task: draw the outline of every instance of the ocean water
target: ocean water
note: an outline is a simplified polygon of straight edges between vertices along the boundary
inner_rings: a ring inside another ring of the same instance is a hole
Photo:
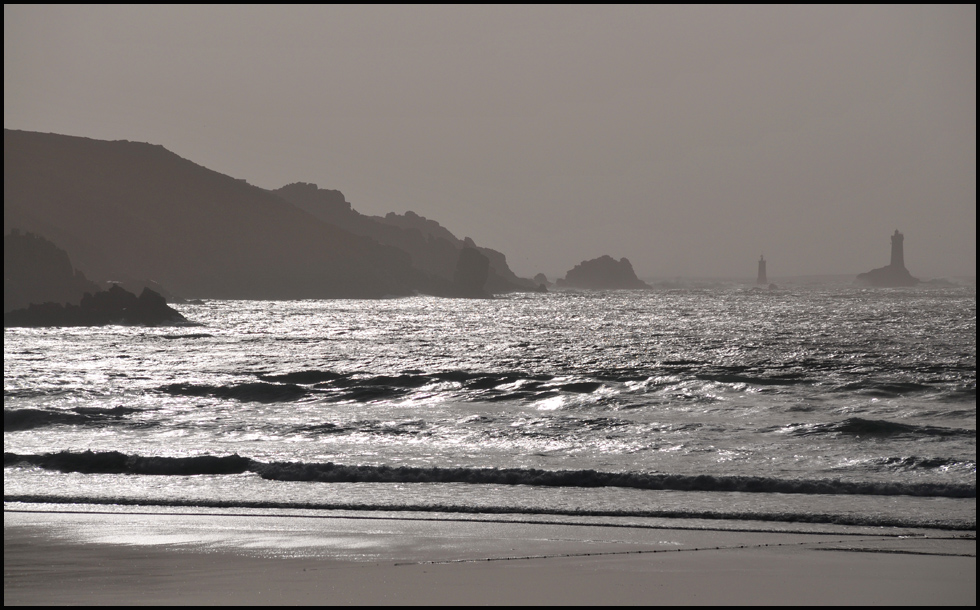
[[[164,507],[171,510],[405,511],[513,519],[540,518],[758,529],[890,528],[976,530],[976,287],[870,290],[848,285],[797,286],[770,292],[731,283],[671,290],[516,294],[489,300],[418,298],[320,301],[211,301],[175,306],[199,327],[6,329],[4,339],[4,504]]]

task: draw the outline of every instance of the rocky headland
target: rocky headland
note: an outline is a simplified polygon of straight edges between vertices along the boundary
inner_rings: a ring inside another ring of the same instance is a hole
[[[486,292],[485,288],[490,272],[490,259],[475,249],[467,247],[460,251],[454,278],[454,284],[460,291],[460,296],[471,298],[490,298],[490,294]]]
[[[62,304],[69,303],[78,304],[85,292],[94,293],[100,289],[99,285],[87,279],[84,273],[74,267],[67,252],[43,237],[16,228],[4,236],[4,312],[26,307],[30,304],[50,302]]]
[[[489,261],[488,276],[480,289],[490,293],[502,293],[541,290],[536,282],[516,275],[510,268],[503,253],[489,248],[479,246],[469,237],[459,238],[438,222],[410,211],[400,214],[390,212],[384,216],[367,216],[355,210],[341,191],[321,188],[316,184],[297,182],[269,192],[324,221],[356,235],[370,238],[379,244],[396,248],[408,254],[414,267],[431,276],[435,281],[432,286],[423,290],[429,293],[444,296],[455,296],[453,286],[438,286],[438,279],[456,284],[456,268],[463,250],[474,249]]]
[[[484,290],[489,293],[538,290],[537,284],[512,273],[502,253],[459,238],[434,221],[412,213],[368,216],[354,210],[341,192],[299,182],[271,192],[201,166],[156,145],[126,141],[110,141],[4,129],[4,234],[10,234],[14,228],[46,237],[71,253],[72,261],[90,277],[106,278],[137,292],[146,286],[171,297],[233,299],[377,298],[418,294],[459,296],[454,274],[463,248],[474,248],[491,262]],[[69,302],[59,295],[19,298],[4,309],[45,302]],[[75,289],[73,298],[76,303],[83,291]]]

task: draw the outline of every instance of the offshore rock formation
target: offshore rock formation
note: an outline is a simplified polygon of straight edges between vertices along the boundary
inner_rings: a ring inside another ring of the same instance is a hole
[[[54,303],[32,304],[24,309],[18,309],[4,314],[4,327],[99,326],[113,324],[147,326],[185,325],[190,324],[186,318],[169,306],[161,295],[149,289],[144,289],[139,297],[114,284],[109,290],[83,294],[79,305]]]
[[[920,283],[919,279],[913,277],[904,265],[904,235],[897,230],[891,237],[891,260],[888,266],[879,268],[857,275],[856,283],[877,287],[903,287],[914,286]]]
[[[567,273],[565,279],[557,279],[556,286],[561,287],[582,288],[599,290],[622,289],[650,289],[649,285],[637,278],[629,260],[625,257],[617,261],[606,254],[601,257],[582,262]]]
[[[77,304],[85,293],[99,291],[99,286],[86,278],[82,272],[74,268],[67,252],[41,236],[14,228],[10,233],[4,236],[4,312],[25,307],[32,303],[52,302]]]

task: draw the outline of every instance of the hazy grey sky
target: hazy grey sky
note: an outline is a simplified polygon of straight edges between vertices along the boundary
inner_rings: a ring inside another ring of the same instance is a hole
[[[906,263],[913,274],[925,277],[976,273],[976,6],[946,7],[659,7],[225,7],[4,7],[4,127],[159,144],[192,161],[269,189],[300,180],[339,190],[364,214],[412,210],[504,253],[518,274],[563,273],[585,258],[628,256],[640,276],[754,276],[757,255],[766,253],[770,275],[855,273],[888,263],[890,233],[897,228],[906,234]]]

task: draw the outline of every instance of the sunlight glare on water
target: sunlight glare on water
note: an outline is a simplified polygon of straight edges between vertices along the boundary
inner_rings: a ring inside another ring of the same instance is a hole
[[[5,454],[28,455],[89,450],[147,457],[240,456],[263,462],[429,468],[495,468],[655,473],[684,476],[755,477],[765,481],[828,480],[886,485],[954,485],[957,495],[975,485],[976,314],[974,288],[874,292],[849,286],[800,287],[774,293],[733,286],[638,292],[518,294],[490,300],[416,298],[364,301],[210,301],[178,307],[201,327],[14,329],[5,330]],[[17,486],[45,491],[47,478],[20,470]],[[14,480],[6,468],[5,488]]]

